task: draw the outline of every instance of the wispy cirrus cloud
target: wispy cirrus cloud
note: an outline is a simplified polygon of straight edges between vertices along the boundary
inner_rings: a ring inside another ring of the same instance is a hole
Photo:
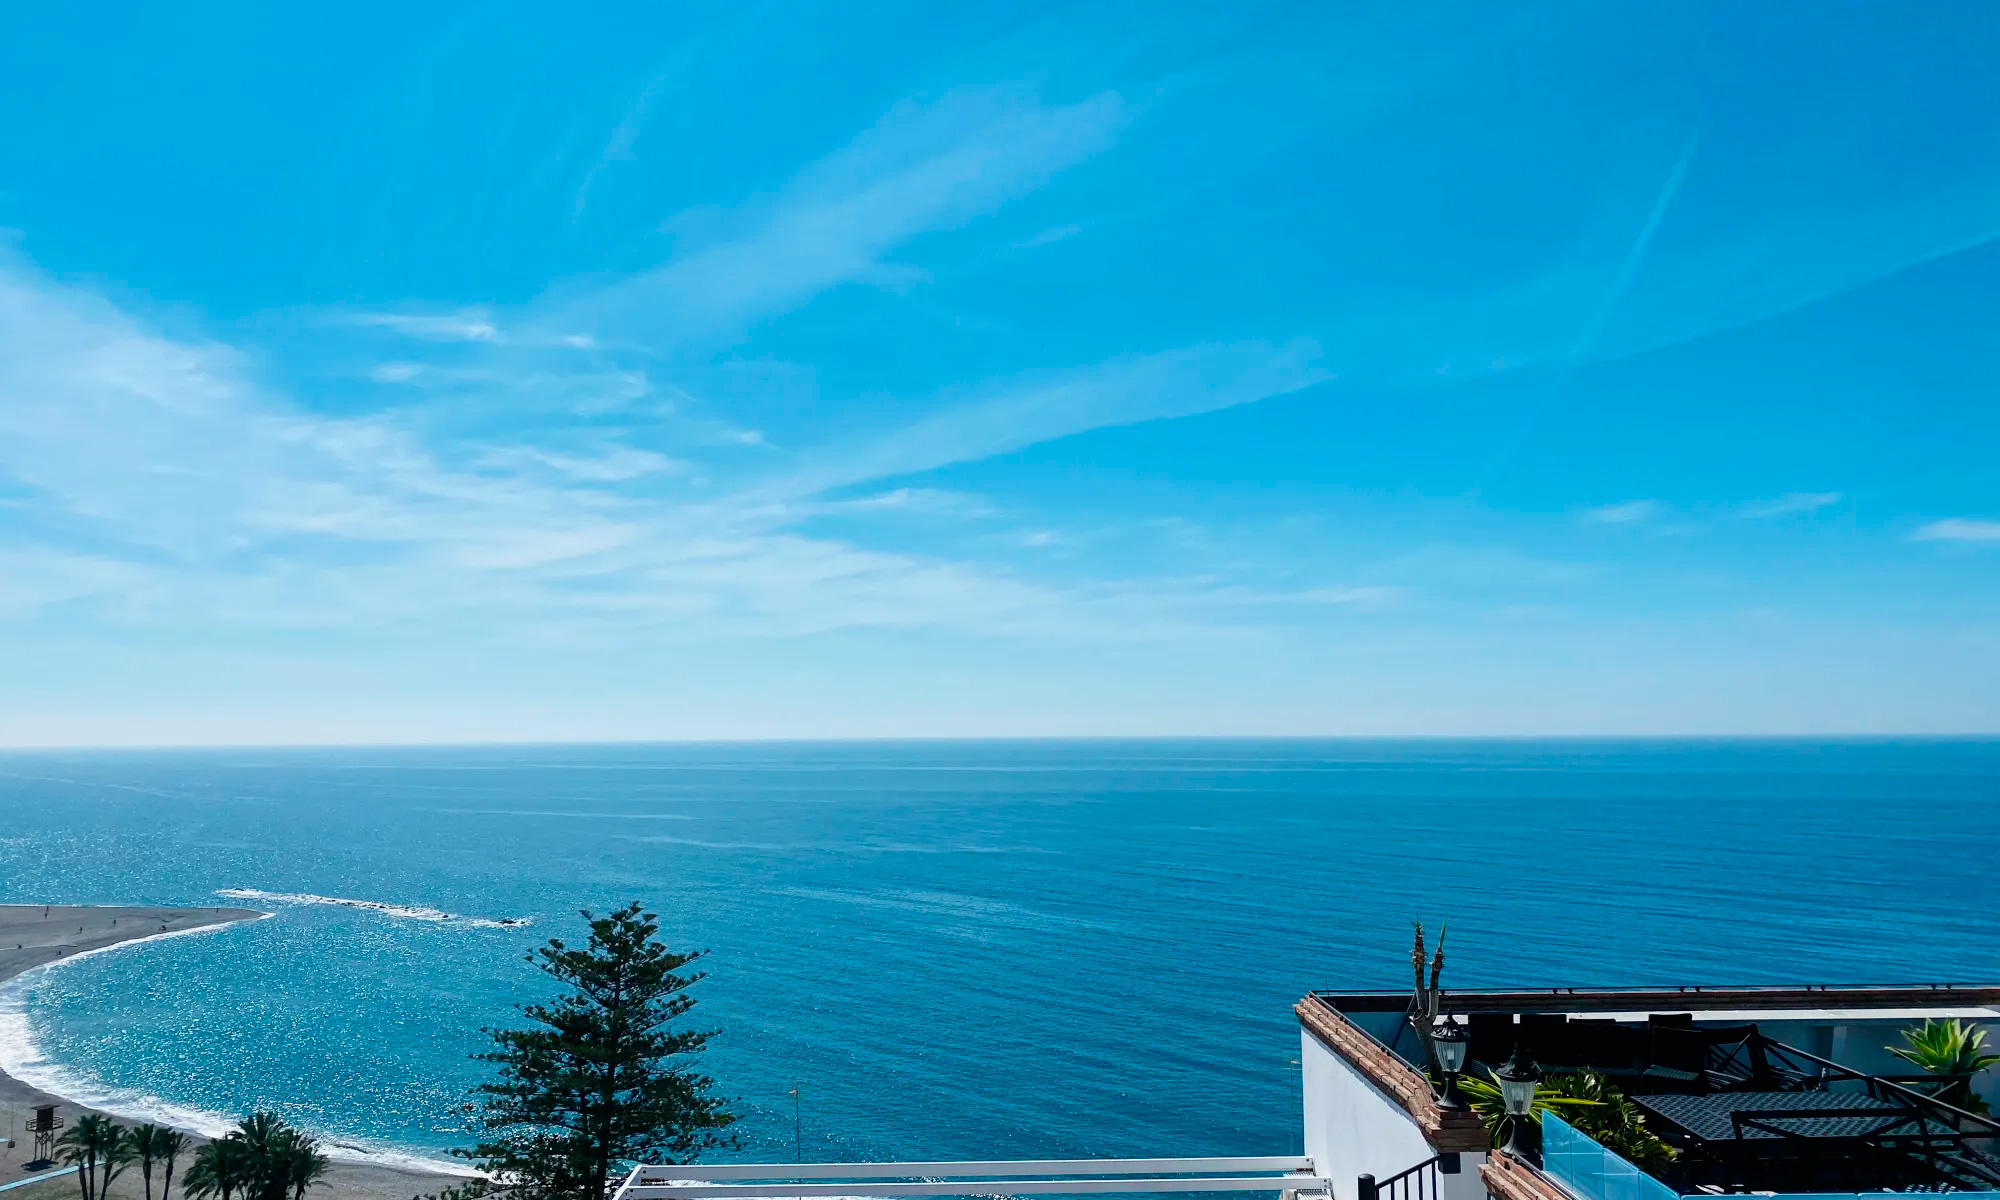
[[[1844,498],[1840,492],[1793,492],[1784,494],[1773,500],[1748,506],[1740,514],[1743,518],[1759,520],[1806,514],[1819,511],[1839,503]]]
[[[569,453],[544,447],[516,445],[497,447],[479,456],[476,462],[481,467],[506,470],[543,468],[555,475],[584,482],[601,483],[621,482],[657,475],[681,475],[692,469],[690,462],[650,451],[613,443],[596,445],[583,453]]]
[[[610,135],[597,160],[585,174],[573,198],[571,218],[573,223],[582,217],[592,190],[599,177],[615,163],[634,161],[633,148],[643,127],[648,111],[661,89],[672,77],[672,71],[663,71],[650,78]]]
[[[663,395],[644,369],[599,361],[563,364],[551,363],[540,352],[507,350],[473,364],[397,360],[375,364],[364,373],[372,383],[418,394],[430,402],[445,405],[468,402],[512,412],[549,411],[574,415],[599,415],[640,406],[660,413],[675,408],[675,400]]]
[[[808,165],[770,195],[747,198],[732,207],[686,211],[666,220],[677,247],[660,265],[619,278],[556,286],[540,301],[502,312],[486,307],[440,312],[372,312],[350,315],[348,323],[438,345],[435,355],[400,353],[365,370],[371,381],[469,401],[505,393],[537,408],[595,414],[642,400],[673,404],[674,383],[652,377],[666,358],[683,370],[704,371],[703,352],[737,340],[747,329],[846,284],[903,288],[923,280],[922,269],[894,261],[896,250],[922,234],[955,228],[995,211],[1111,145],[1129,116],[1124,100],[1109,91],[1065,104],[1048,104],[1023,86],[957,88],[936,98],[900,103],[846,144]],[[711,417],[718,441],[764,446],[764,434],[732,418]],[[1049,230],[1048,241],[1071,235],[1077,226]],[[629,154],[629,128],[612,140]]]
[[[848,499],[823,501],[816,508],[817,513],[828,515],[899,513],[912,515],[985,518],[997,515],[1000,510],[984,498],[964,492],[937,488],[900,487]]]
[[[1656,500],[1642,499],[1599,506],[1585,510],[1581,515],[1585,522],[1595,524],[1624,525],[1637,524],[1652,521],[1662,514],[1663,508]]]
[[[55,603],[83,606],[105,622],[388,632],[433,629],[514,639],[784,637],[847,628],[944,628],[1045,638],[1184,636],[1208,627],[1228,590],[1121,584],[1051,587],[991,565],[875,549],[792,527],[831,510],[810,491],[778,496],[660,489],[687,473],[682,461],[605,436],[580,446],[469,439],[391,414],[335,416],[310,412],[259,379],[250,359],[226,344],[168,337],[83,289],[47,280],[22,261],[0,261],[0,476],[18,487],[20,506],[0,537],[0,606],[18,615]],[[820,477],[848,483],[1058,433],[1085,422],[1245,400],[1312,376],[1304,361],[1279,348],[1235,349],[1105,365],[974,404],[972,414]],[[975,501],[934,489],[892,489],[837,506],[985,515]],[[1089,403],[1059,418],[1056,396]]]
[[[1403,587],[1379,585],[1345,585],[1308,589],[1297,594],[1296,599],[1302,602],[1373,609],[1388,607],[1404,599],[1409,591]]]
[[[769,196],[706,224],[697,213],[676,220],[683,247],[654,270],[518,308],[342,314],[334,322],[402,339],[350,373],[382,389],[380,408],[320,412],[260,378],[253,358],[226,344],[168,336],[84,289],[54,283],[20,260],[0,261],[0,473],[25,485],[28,518],[0,548],[24,566],[3,604],[94,604],[103,619],[301,629],[481,629],[525,637],[777,637],[853,628],[941,628],[1016,636],[1129,638],[1233,628],[1243,610],[1283,603],[1308,613],[1392,607],[1403,590],[1377,583],[1269,589],[1214,575],[1041,581],[970,551],[923,554],[865,546],[859,525],[890,515],[988,522],[981,546],[1060,546],[1065,534],[1045,527],[1001,528],[1002,511],[978,496],[888,481],[1100,428],[1216,411],[1331,380],[1312,339],[1207,342],[1009,374],[916,396],[837,424],[838,434],[793,429],[775,445],[730,407],[690,395],[676,375],[703,366],[700,350],[840,285],[913,279],[892,257],[911,238],[982,217],[1112,144],[1127,114],[1114,93],[1048,106],[1023,89],[995,87],[904,105]],[[834,537],[814,520],[850,517]]]
[[[1911,535],[1914,540],[1926,541],[1989,544],[2000,544],[2000,520],[1979,518],[1956,517],[1934,521],[1921,526]]]
[[[1012,249],[1020,250],[1044,246],[1066,240],[1081,233],[1084,228],[1078,224],[1069,224],[1044,230],[1030,238],[1013,244]]]
[[[909,474],[988,457],[1089,430],[1220,410],[1262,400],[1328,381],[1334,374],[1319,365],[1320,347],[1308,338],[1283,343],[1253,342],[1199,345],[1152,354],[1121,357],[1083,368],[1036,372],[934,397],[928,416],[874,435],[824,447],[813,464],[779,485],[784,489],[808,494],[851,484]]]
[[[336,418],[306,412],[258,385],[245,359],[227,346],[174,340],[147,328],[86,292],[53,284],[9,263],[0,282],[0,471],[29,488],[31,522],[15,523],[13,554],[42,563],[30,594],[58,598],[98,592],[121,613],[165,620],[215,617],[277,626],[426,623],[456,611],[467,621],[502,613],[541,624],[620,618],[643,626],[714,613],[741,627],[763,612],[775,628],[796,628],[810,606],[822,625],[915,618],[913,607],[888,602],[953,580],[961,601],[980,584],[971,572],[780,534],[745,514],[651,501],[611,486],[667,467],[656,456],[610,448],[587,460],[534,447],[429,445],[414,430],[386,417]],[[62,550],[80,531],[96,549],[87,557]],[[1036,591],[990,581],[1019,598]],[[914,576],[906,593],[893,580],[902,571]]]
[[[901,103],[850,144],[804,169],[768,199],[728,212],[686,212],[666,222],[687,247],[656,268],[556,305],[571,323],[609,326],[678,342],[732,336],[756,321],[788,310],[843,282],[900,286],[919,277],[915,269],[889,261],[891,252],[921,233],[958,226],[989,213],[1110,145],[1128,116],[1123,100],[1108,91],[1071,104],[1045,105],[1023,87],[957,89],[933,101]]]
[[[427,341],[492,343],[500,340],[500,331],[489,312],[482,310],[466,310],[461,312],[438,314],[371,312],[355,314],[351,320],[357,325],[384,329],[408,337]]]
[[[18,548],[0,548],[0,618],[28,616],[47,606],[107,595],[126,593],[143,584],[147,573],[140,567],[95,553],[49,546],[32,545]]]

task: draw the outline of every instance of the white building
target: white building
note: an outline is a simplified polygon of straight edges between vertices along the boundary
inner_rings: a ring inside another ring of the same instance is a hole
[[[2000,1027],[2000,987],[1706,988],[1455,992],[1446,995],[1442,1009],[1469,1030],[1467,1072],[1481,1078],[1519,1049],[1545,1073],[1591,1068],[1639,1105],[1648,1127],[1679,1152],[1656,1195],[1743,1191],[1839,1194],[1886,1190],[2000,1191],[2000,1126],[1959,1108],[1970,1094],[1976,1108],[2000,1094],[2000,1081],[1991,1067],[1964,1081],[1940,1080],[1889,1052],[1906,1030],[1926,1020],[1959,1020],[1976,1029]],[[1387,1199],[1616,1200],[1587,1178],[1563,1179],[1559,1163],[1544,1171],[1533,1154],[1495,1155],[1474,1112],[1440,1105],[1441,1091],[1410,1018],[1408,992],[1315,992],[1300,1002],[1305,1152],[1338,1200],[1362,1200],[1360,1178],[1369,1175]]]
[[[1406,992],[1314,992],[1299,1002],[1304,1154],[1236,1158],[640,1166],[614,1200],[778,1200],[789,1197],[873,1197],[1277,1193],[1289,1200],[1676,1200],[1681,1196],[1741,1193],[1855,1200],[1870,1192],[1954,1192],[2000,1200],[2000,1125],[1973,1110],[2000,1096],[1995,1068],[1956,1078],[1925,1074],[1888,1050],[1921,1021],[1957,1021],[1976,1031],[2000,1027],[2000,986],[1910,988],[1706,988],[1455,992],[1444,996],[1442,1014],[1463,1032],[1463,1074],[1486,1079],[1509,1058],[1524,1075],[1592,1071],[1623,1095],[1672,1153],[1649,1175],[1559,1118],[1545,1117],[1514,1146],[1494,1150],[1480,1112],[1465,1104],[1453,1077],[1439,1073]],[[1590,1126],[1585,1109],[1569,1109],[1578,1126]]]

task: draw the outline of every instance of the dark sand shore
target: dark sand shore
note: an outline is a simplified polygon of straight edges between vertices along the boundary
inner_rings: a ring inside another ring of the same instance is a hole
[[[260,918],[266,913],[242,908],[97,907],[0,905],[0,982],[50,962],[140,938]],[[404,1200],[462,1182],[458,1177],[337,1160],[312,1196],[353,1200]],[[25,1132],[34,1105],[56,1104],[67,1122],[89,1109],[0,1073],[0,1123],[5,1123],[4,1137],[14,1140],[13,1148],[0,1147],[0,1184],[25,1177],[23,1166],[31,1157],[32,1137]],[[7,1200],[37,1200],[42,1195],[78,1196],[78,1183],[72,1178],[22,1188],[10,1194]],[[107,1200],[125,1200],[142,1195],[136,1168],[116,1181]],[[123,1124],[132,1119],[112,1113]]]

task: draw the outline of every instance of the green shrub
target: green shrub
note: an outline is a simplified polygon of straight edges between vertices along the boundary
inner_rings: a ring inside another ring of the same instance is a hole
[[[1646,1126],[1644,1115],[1633,1102],[1594,1070],[1554,1073],[1538,1084],[1529,1119],[1539,1126],[1542,1113],[1554,1111],[1579,1130],[1647,1172],[1657,1175],[1673,1162],[1676,1151]],[[1507,1141],[1510,1121],[1497,1083],[1467,1075],[1458,1085],[1482,1120],[1496,1146]]]

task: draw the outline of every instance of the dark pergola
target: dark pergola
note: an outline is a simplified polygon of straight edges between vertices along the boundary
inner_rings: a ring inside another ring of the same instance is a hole
[[[1907,1082],[1865,1075],[1755,1032],[1736,1029],[1710,1041],[1696,1078],[1633,1096],[1652,1128],[1680,1151],[1670,1179],[1685,1192],[1705,1187],[1734,1191],[2000,1190],[2000,1124],[1951,1104]]]
[[[1764,1035],[1755,1024],[1695,1025],[1701,1011],[1792,1010],[1866,1001],[1915,1006],[1917,998],[1987,1003],[2000,1000],[2000,987],[1891,989],[1752,988],[1453,993],[1447,1007],[1465,1017],[1470,1045],[1467,1073],[1484,1076],[1517,1051],[1533,1059],[1545,1074],[1584,1070],[1598,1073],[1642,1109],[1648,1127],[1678,1152],[1661,1181],[1683,1193],[1726,1192],[2000,1191],[2000,1123],[1963,1107],[1971,1099],[1964,1080],[1932,1076],[1870,1076]],[[1395,993],[1317,993],[1322,1002],[1350,1012],[1392,1012],[1409,1001]],[[1426,1070],[1419,1047],[1405,1025],[1384,1046],[1420,1071]]]

